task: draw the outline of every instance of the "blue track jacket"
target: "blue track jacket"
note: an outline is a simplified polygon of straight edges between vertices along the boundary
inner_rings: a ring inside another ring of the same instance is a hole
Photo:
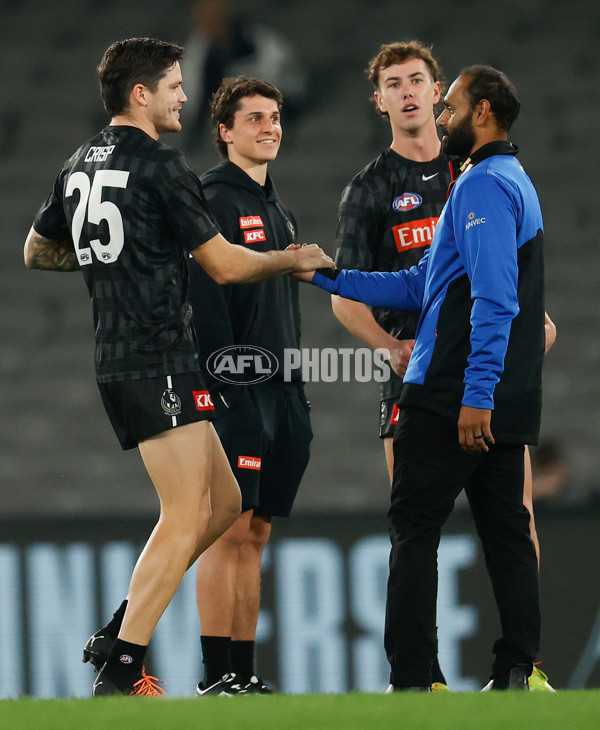
[[[461,405],[493,410],[491,429],[497,442],[537,444],[541,411],[541,372],[544,348],[543,251],[543,221],[539,202],[534,186],[515,157],[517,149],[508,142],[492,142],[478,149],[470,159],[472,165],[456,180],[439,220],[430,249],[417,267],[398,272],[374,273],[351,270],[316,272],[312,283],[332,293],[377,307],[421,310],[414,349],[404,380],[401,405],[430,409],[457,421]]]

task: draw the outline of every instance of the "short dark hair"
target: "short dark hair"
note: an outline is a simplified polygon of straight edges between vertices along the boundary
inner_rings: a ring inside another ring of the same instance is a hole
[[[103,103],[108,113],[113,117],[128,109],[130,92],[136,84],[141,83],[151,91],[155,90],[159,82],[177,62],[183,58],[184,50],[181,46],[151,38],[131,38],[113,43],[106,51],[97,69]]]
[[[280,112],[283,104],[283,98],[279,89],[269,82],[255,78],[241,76],[237,77],[230,77],[223,79],[222,84],[212,96],[210,108],[214,135],[214,141],[221,156],[227,158],[227,145],[220,136],[220,125],[224,124],[227,129],[233,128],[235,112],[240,109],[240,99],[259,95],[274,100],[277,104]]]
[[[466,91],[470,101],[470,106],[473,110],[482,99],[486,99],[489,103],[499,128],[508,132],[517,118],[521,107],[514,84],[510,81],[504,73],[490,66],[482,65],[475,65],[464,68],[459,75],[470,78]]]
[[[365,72],[375,90],[379,90],[379,75],[381,71],[395,64],[400,64],[412,59],[420,59],[424,61],[434,82],[440,82],[443,86],[443,77],[439,66],[431,51],[431,47],[425,45],[416,39],[411,41],[395,42],[381,45],[378,54],[371,59]],[[377,107],[378,113],[389,118],[388,112],[383,112]]]

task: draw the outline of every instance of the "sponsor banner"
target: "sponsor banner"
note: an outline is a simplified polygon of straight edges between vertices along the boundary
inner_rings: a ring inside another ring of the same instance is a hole
[[[389,681],[389,668],[382,643],[390,545],[384,513],[361,513],[301,514],[279,521],[263,557],[260,612],[256,636],[260,675],[271,682],[283,693],[383,692]],[[0,699],[28,695],[36,698],[89,697],[94,673],[80,661],[82,647],[90,635],[107,621],[126,595],[133,567],[154,521],[145,517],[7,518],[0,520],[0,647]],[[600,584],[595,561],[585,557],[600,553],[600,514],[592,509],[577,514],[540,509],[535,518],[542,548],[541,590],[543,629],[540,659],[552,685],[560,689],[600,688]],[[486,571],[484,557],[468,508],[457,508],[444,529],[439,552],[438,630],[440,662],[452,691],[478,691],[488,681],[493,645],[499,634],[498,614]],[[202,675],[194,569],[189,570],[152,636],[146,663],[147,672],[166,681],[169,697],[191,696]],[[40,672],[39,666],[52,666],[54,671]]]

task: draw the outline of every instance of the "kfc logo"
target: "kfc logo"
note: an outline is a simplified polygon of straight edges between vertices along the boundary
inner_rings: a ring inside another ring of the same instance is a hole
[[[244,231],[244,239],[246,244],[253,243],[260,241],[266,241],[266,235],[264,229],[259,229],[257,230]]]
[[[250,228],[260,227],[264,226],[264,225],[260,216],[248,216],[244,217],[240,217],[239,222],[240,228],[243,230]]]
[[[436,217],[431,217],[401,224],[392,228],[394,238],[398,251],[403,251],[414,248],[421,248],[430,245],[439,219]]]
[[[211,398],[209,391],[193,391],[193,395],[197,411],[201,411],[214,410],[214,404]]]
[[[242,456],[238,456],[238,468],[243,468],[257,470],[261,470],[261,458]]]

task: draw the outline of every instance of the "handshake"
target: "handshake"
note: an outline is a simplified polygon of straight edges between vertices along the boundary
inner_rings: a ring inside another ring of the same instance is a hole
[[[295,252],[297,268],[290,274],[294,279],[310,283],[316,270],[324,268],[335,269],[335,265],[332,259],[316,244],[291,244],[284,250]]]

